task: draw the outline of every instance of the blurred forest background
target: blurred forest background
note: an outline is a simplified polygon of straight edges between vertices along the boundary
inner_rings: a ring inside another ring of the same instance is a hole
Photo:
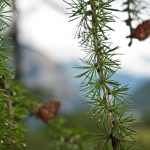
[[[68,15],[64,14],[67,12],[65,2],[58,0],[24,0],[18,1],[16,0],[17,13],[18,13],[15,24],[17,28],[16,33],[18,37],[17,47],[20,51],[19,68],[18,75],[22,82],[24,82],[31,90],[33,95],[37,96],[39,101],[45,101],[53,99],[57,99],[62,103],[59,112],[56,118],[50,120],[50,124],[55,124],[55,127],[49,127],[39,119],[33,116],[28,118],[25,122],[27,128],[26,139],[28,150],[48,150],[48,147],[52,139],[49,137],[48,133],[57,135],[60,131],[59,128],[63,127],[65,131],[62,132],[62,138],[64,133],[70,135],[77,133],[76,135],[83,133],[83,139],[91,146],[90,140],[92,139],[87,138],[86,133],[97,132],[98,129],[93,125],[98,123],[96,120],[89,118],[88,114],[89,106],[86,99],[82,95],[80,91],[80,80],[73,77],[81,72],[78,70],[74,69],[73,66],[81,63],[78,58],[82,58],[84,55],[78,46],[77,41],[73,39],[73,32],[75,28],[75,23],[67,23]],[[144,150],[150,150],[150,72],[150,39],[145,40],[143,43],[135,40],[130,48],[128,46],[128,39],[124,39],[128,32],[128,29],[123,21],[126,16],[119,14],[120,19],[117,19],[117,23],[111,26],[117,31],[111,35],[112,42],[117,44],[121,47],[119,53],[123,53],[123,56],[119,56],[122,62],[122,69],[112,78],[122,83],[130,85],[130,90],[131,96],[128,97],[132,102],[130,107],[138,120],[132,125],[135,129],[137,131],[136,136],[137,141],[142,144]],[[121,7],[120,2],[115,2],[114,6]],[[82,140],[78,137],[73,137]],[[73,130],[67,131],[70,129],[75,129]]]

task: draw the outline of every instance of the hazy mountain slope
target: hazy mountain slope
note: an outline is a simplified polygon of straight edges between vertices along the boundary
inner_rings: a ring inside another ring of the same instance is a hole
[[[133,100],[132,109],[133,107],[136,111],[140,112],[143,112],[147,110],[150,110],[150,81],[148,82],[146,82],[134,92],[134,94],[131,98],[132,102]]]

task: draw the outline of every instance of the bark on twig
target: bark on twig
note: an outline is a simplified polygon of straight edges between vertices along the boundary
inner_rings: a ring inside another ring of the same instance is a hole
[[[108,122],[110,123],[110,138],[112,142],[112,146],[113,150],[116,150],[117,148],[117,144],[116,139],[113,135],[113,133],[115,122],[114,118],[112,113],[113,113],[110,102],[109,98],[110,92],[109,94],[109,90],[106,84],[103,81],[100,83],[103,91],[103,100],[105,104],[107,109],[108,109],[108,120],[109,118]],[[101,51],[100,50],[101,47],[100,42],[98,38],[98,33],[97,29],[98,23],[97,25],[96,11],[96,7],[92,1],[89,1],[91,6],[92,16],[92,25],[93,41],[94,47],[97,53],[97,62],[95,63],[100,64],[101,58],[102,60],[102,55],[103,55]],[[97,70],[97,72],[99,76],[100,80],[103,80],[104,76],[104,72],[102,66],[99,66]]]

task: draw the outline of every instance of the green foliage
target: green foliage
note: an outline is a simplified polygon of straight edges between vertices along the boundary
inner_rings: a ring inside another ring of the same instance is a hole
[[[21,150],[25,149],[26,145],[23,141],[24,141],[24,128],[23,121],[26,113],[25,109],[26,109],[24,101],[25,97],[23,93],[23,89],[25,89],[19,83],[14,81],[14,71],[11,65],[12,56],[13,48],[10,44],[11,42],[10,43],[11,38],[6,34],[11,20],[12,12],[11,14],[12,4],[10,0],[1,0],[0,3],[0,149],[6,150],[9,149],[9,150],[13,149],[17,150]]]
[[[94,150],[99,149],[106,149],[121,150],[132,149],[133,144],[135,144],[134,139],[134,131],[130,128],[130,124],[134,121],[133,115],[129,115],[126,111],[129,102],[126,97],[128,94],[128,86],[121,85],[120,83],[111,79],[114,74],[120,67],[120,61],[116,58],[118,46],[113,48],[107,33],[113,29],[108,24],[115,21],[112,12],[117,10],[111,7],[114,0],[104,0],[100,1],[90,0],[70,0],[70,2],[64,0],[70,7],[72,11],[70,15],[70,21],[77,20],[79,21],[76,32],[76,36],[79,40],[81,48],[85,51],[86,55],[82,60],[83,66],[75,66],[75,67],[84,71],[75,77],[82,78],[81,89],[91,105],[91,110],[88,112],[91,118],[96,118],[98,123],[98,132],[91,135],[91,136],[95,141],[93,148]],[[24,124],[24,120],[29,114],[37,103],[33,99],[30,94],[23,85],[14,79],[15,74],[11,64],[12,55],[14,48],[10,45],[11,38],[6,34],[8,30],[12,14],[12,0],[1,0],[0,3],[0,149],[5,150],[22,150],[26,149],[26,145],[24,142],[25,129]],[[56,150],[81,150],[86,149],[86,135],[84,130],[77,128],[70,128],[66,127],[65,120],[62,118],[54,118],[48,122],[48,129],[49,149]],[[132,22],[132,17],[139,18],[139,13],[144,7],[140,5],[142,1],[136,0],[129,0],[123,4],[127,6],[124,11],[127,11],[130,15],[128,20],[126,20],[132,31],[131,20]],[[132,9],[128,9],[131,4]]]
[[[11,45],[11,38],[6,34],[8,30],[11,19],[12,12],[10,11],[13,5],[10,0],[2,0],[0,3],[0,150],[24,150],[28,146],[24,142],[25,130],[24,121],[30,114],[30,113],[34,115],[34,109],[37,109],[38,102],[34,101],[34,99],[29,92],[24,85],[17,81],[15,81],[15,77],[14,68],[12,68],[12,58],[13,60],[12,54],[14,53],[14,49]],[[49,125],[47,129],[50,134],[50,149],[55,150],[59,149],[64,150],[79,150],[83,149],[84,143],[81,137],[83,136],[83,131],[79,129],[69,129],[65,127],[63,119],[55,119],[50,121]]]
[[[24,133],[25,131],[23,121],[25,118],[27,114],[27,110],[25,106],[27,102],[25,98],[22,95],[21,88],[20,90],[18,82],[17,84],[11,81],[11,85],[9,85],[11,89],[10,93],[8,95],[8,89],[1,90],[0,97],[1,95],[0,104],[1,110],[0,125],[1,123],[0,130],[1,135],[0,138],[1,143],[0,145],[0,149],[13,149],[20,150],[25,149],[26,145],[23,141],[24,141]],[[17,91],[17,87],[18,88],[19,88],[18,90],[20,91]],[[8,87],[8,82],[7,85]],[[12,106],[11,104],[12,101]]]
[[[71,150],[69,149],[76,150],[81,150],[85,149],[86,140],[86,136],[85,131],[81,128],[72,128],[66,127],[65,119],[61,117],[62,118],[57,117],[52,120],[49,121],[47,131],[48,129],[49,145],[49,149],[56,150]]]
[[[116,49],[117,51],[118,47],[112,47],[109,41],[108,32],[114,30],[108,24],[115,21],[112,12],[117,10],[111,7],[114,0],[101,1],[89,0],[78,0],[76,1],[72,0],[69,2],[65,1],[70,7],[68,8],[72,11],[70,14],[70,21],[76,20],[79,21],[76,36],[79,40],[80,45],[85,52],[86,56],[82,60],[83,66],[77,66],[75,67],[84,71],[84,72],[76,76],[78,78],[82,78],[83,80],[81,83],[81,89],[84,93],[85,97],[88,98],[92,108],[89,114],[92,117],[96,117],[99,121],[99,129],[104,129],[99,131],[101,132],[94,134],[97,136],[96,145],[95,149],[104,149],[123,150],[130,149],[134,142],[134,131],[130,128],[129,124],[134,121],[133,115],[129,115],[126,111],[126,108],[130,102],[125,98],[128,93],[128,85],[122,85],[118,82],[110,79],[113,75],[120,67],[120,61],[115,57],[117,54]]]
[[[3,31],[9,26],[8,22],[11,20],[10,17],[11,7],[12,3],[11,5],[11,0],[1,0],[0,3],[0,31],[1,33],[0,33],[2,37],[2,30]]]

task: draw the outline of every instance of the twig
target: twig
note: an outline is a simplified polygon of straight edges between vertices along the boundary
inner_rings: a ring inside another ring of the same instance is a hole
[[[117,148],[117,144],[115,143],[117,143],[115,139],[115,137],[113,137],[113,132],[115,123],[114,118],[112,112],[113,112],[111,106],[109,98],[109,89],[104,82],[100,82],[102,83],[99,83],[102,87],[104,95],[103,96],[103,100],[105,104],[107,109],[108,109],[108,114],[110,126],[111,126],[110,133],[111,136],[110,136],[112,143],[113,150],[116,150]],[[97,26],[96,17],[96,8],[91,0],[90,2],[92,14],[92,31],[96,31],[91,33],[93,34],[93,38],[94,48],[98,50],[97,55],[97,64],[101,64],[99,62],[101,59],[102,54],[100,50],[100,42],[98,38]],[[102,67],[98,69],[97,68],[97,72],[98,74],[100,79],[103,79],[104,77],[104,72]]]
[[[129,26],[130,31],[130,35],[125,38],[130,38],[130,41],[128,45],[131,46],[132,44],[132,38],[133,40],[132,35],[133,30],[132,23],[131,13],[130,4],[129,0],[127,0],[127,2],[123,4],[126,4],[127,6],[127,8],[122,11],[126,11],[128,14],[128,19],[126,20],[125,21],[127,25],[128,26]]]

